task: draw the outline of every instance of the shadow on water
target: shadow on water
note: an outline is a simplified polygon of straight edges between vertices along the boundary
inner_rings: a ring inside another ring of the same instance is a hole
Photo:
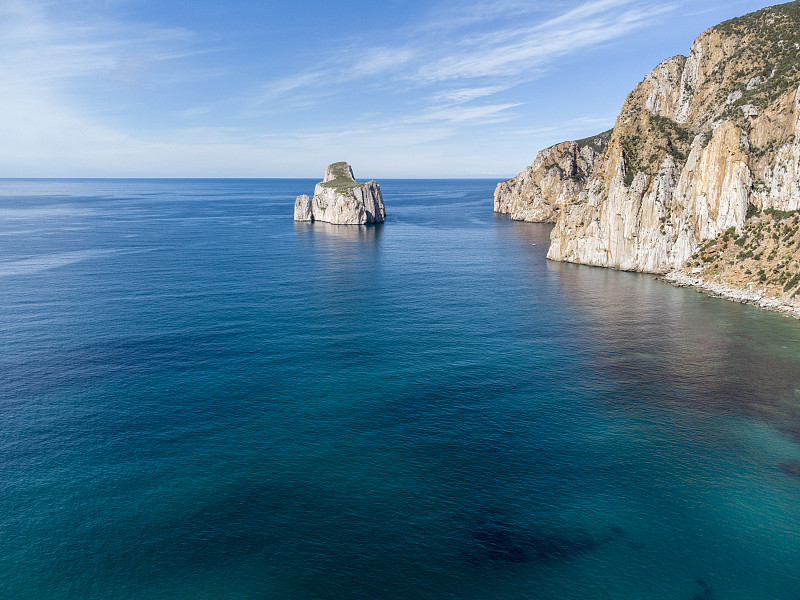
[[[294,222],[295,232],[299,235],[305,235],[310,234],[327,236],[333,239],[349,242],[375,243],[379,242],[383,232],[384,224],[358,225],[339,225],[316,221],[312,223],[306,222]]]
[[[650,396],[661,400],[688,405],[695,409],[762,419],[800,442],[800,388],[796,374],[800,369],[800,323],[777,314],[696,293],[692,290],[674,287],[651,276],[569,264],[548,262],[548,268],[556,273],[570,310],[585,333],[584,353],[601,379],[613,383],[608,392],[621,401]]]
[[[295,222],[294,228],[296,236],[295,244],[306,263],[301,267],[302,271],[294,276],[300,276],[304,279],[303,286],[320,286],[311,295],[325,296],[337,306],[348,306],[359,297],[365,297],[360,288],[370,285],[379,266],[381,253],[380,244],[384,229],[383,224],[365,225],[336,225],[320,222],[307,223]]]

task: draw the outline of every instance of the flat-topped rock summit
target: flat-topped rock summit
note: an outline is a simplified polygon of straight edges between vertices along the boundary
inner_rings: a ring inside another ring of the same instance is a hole
[[[306,194],[298,196],[295,202],[294,221],[320,221],[335,224],[365,224],[380,223],[385,220],[385,208],[380,188],[375,180],[362,183],[356,181],[351,167],[346,161],[330,164],[326,169],[323,181],[316,184],[313,199]]]

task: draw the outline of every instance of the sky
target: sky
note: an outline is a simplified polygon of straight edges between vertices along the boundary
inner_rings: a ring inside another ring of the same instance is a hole
[[[508,178],[532,163],[538,151],[557,142],[590,136],[610,128],[627,94],[661,61],[676,54],[687,54],[694,38],[712,25],[772,4],[754,0],[338,0],[0,0],[0,177],[321,177],[327,164],[343,160],[352,164],[357,178]]]

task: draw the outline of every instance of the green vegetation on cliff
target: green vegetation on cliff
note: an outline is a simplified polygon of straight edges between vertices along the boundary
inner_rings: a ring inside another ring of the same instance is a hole
[[[598,153],[601,153],[605,151],[607,147],[613,131],[613,129],[610,129],[596,135],[578,140],[574,142],[580,147],[588,146]]]
[[[724,22],[712,29],[739,41],[726,60],[717,64],[711,74],[712,80],[722,83],[717,98],[720,102],[726,102],[730,93],[739,96],[731,102],[725,113],[726,117],[741,123],[747,118],[741,108],[749,104],[760,110],[770,105],[788,89],[800,84],[800,3],[795,1],[765,9]],[[748,64],[754,68],[747,69]]]
[[[347,162],[338,162],[330,165],[329,167],[332,177],[330,180],[319,184],[326,187],[334,188],[341,193],[345,193],[351,189],[364,185],[356,181],[350,174],[350,168]]]
[[[782,211],[770,209],[764,211],[752,211],[738,236],[733,227],[714,239],[708,240],[691,258],[689,266],[703,269],[704,276],[717,279],[740,287],[756,286],[772,296],[790,298],[800,295],[800,211]]]
[[[666,155],[670,155],[678,166],[683,166],[688,156],[690,147],[693,137],[689,129],[666,117],[654,115],[645,110],[636,115],[635,121],[620,136],[620,144],[622,148],[625,165],[625,185],[630,186],[637,174],[643,172],[648,175],[656,174]]]

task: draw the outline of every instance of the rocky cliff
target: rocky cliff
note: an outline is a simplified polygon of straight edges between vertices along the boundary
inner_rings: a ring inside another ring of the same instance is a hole
[[[313,199],[306,195],[298,196],[295,202],[294,221],[320,221],[336,224],[366,224],[379,223],[385,221],[385,207],[379,185],[374,181],[360,183],[355,180],[351,166],[344,161],[328,165],[322,182],[316,183]]]
[[[533,164],[516,177],[498,184],[494,198],[494,212],[509,214],[512,220],[535,222],[555,222],[560,210],[582,191],[586,181],[593,173],[595,165],[606,148],[611,134],[611,130],[593,137],[573,142],[564,142],[539,152]]]
[[[772,247],[753,246],[752,233],[747,260],[739,252],[720,253],[716,260],[707,259],[709,247],[721,247],[723,237],[740,239],[748,231],[768,231],[765,219],[793,219],[800,201],[800,2],[791,2],[728,21],[706,31],[695,40],[688,57],[676,56],[661,63],[630,93],[601,153],[584,162],[576,177],[565,168],[567,158],[583,151],[579,143],[563,143],[541,152],[532,166],[513,180],[499,184],[495,197],[495,210],[521,220],[555,221],[548,258],[627,270],[660,273],[681,270],[700,280],[712,280],[769,294],[764,283],[782,281],[781,290],[795,277],[800,261],[796,245],[791,252],[778,250],[774,262],[757,262],[772,255]],[[777,238],[783,247],[793,243],[787,232]],[[773,226],[781,233],[791,221]],[[795,287],[780,294],[794,297]]]

